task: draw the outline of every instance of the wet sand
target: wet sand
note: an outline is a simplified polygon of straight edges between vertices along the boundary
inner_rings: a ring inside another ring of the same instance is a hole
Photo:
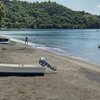
[[[17,43],[13,41],[12,41],[8,44],[0,44],[0,63],[11,64],[37,64],[40,57],[43,56],[46,58],[49,63],[54,65],[57,66],[57,72],[55,73],[49,69],[47,68],[44,76],[28,77],[22,77],[14,76],[4,77],[0,76],[0,100],[100,100],[100,70],[99,66],[80,60],[68,57],[64,57],[59,55],[57,55],[48,51],[43,50],[39,49],[34,49],[29,46],[19,43]]]

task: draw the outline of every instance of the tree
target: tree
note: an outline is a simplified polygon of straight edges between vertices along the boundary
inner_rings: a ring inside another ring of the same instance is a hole
[[[5,4],[6,4],[10,2],[10,0],[0,0]]]
[[[1,20],[0,21],[1,22],[2,21],[2,22],[4,27],[7,28],[50,28],[63,28],[67,29],[86,28],[100,28],[100,16],[93,15],[85,12],[86,11],[74,11],[68,8],[54,2],[50,2],[53,0],[44,1],[46,2],[41,2],[41,3],[37,1],[38,2],[33,2],[33,3],[20,0],[0,0],[3,4],[5,8],[6,16],[4,18],[3,17],[4,16],[4,13],[1,12],[4,10],[0,11],[1,14],[0,15]],[[1,3],[0,9],[5,9],[3,8]],[[2,20],[2,17],[3,18],[3,21]]]
[[[4,16],[5,15],[4,10],[3,4],[0,2],[0,26],[1,28],[2,19]]]

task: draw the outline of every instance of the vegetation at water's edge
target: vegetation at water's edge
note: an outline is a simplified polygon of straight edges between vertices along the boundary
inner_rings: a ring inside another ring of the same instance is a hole
[[[13,1],[7,0],[1,0],[4,5],[5,9],[6,16],[3,18],[2,27],[7,28],[39,28],[43,29],[47,28],[49,29],[53,28],[66,29],[76,29],[81,28],[79,29],[88,28],[100,28],[100,16],[93,15],[88,13],[86,13],[83,11],[74,11],[56,3],[57,2],[49,2],[51,1],[45,2],[40,2],[42,3],[37,2],[31,3],[23,1],[11,0]],[[1,8],[1,3],[0,6]],[[1,18],[1,13],[0,16]]]

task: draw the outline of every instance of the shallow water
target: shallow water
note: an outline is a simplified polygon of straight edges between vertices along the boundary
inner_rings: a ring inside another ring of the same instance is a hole
[[[19,31],[21,30],[17,31],[0,31],[0,35],[5,35],[11,38],[17,39],[23,41],[25,41],[25,36],[28,36],[29,42],[31,42],[31,45],[34,47],[48,49],[48,50],[56,52],[64,55],[75,56],[75,57],[84,59],[97,64],[100,64],[100,49],[98,49],[98,45],[100,45],[100,30],[95,29],[85,30],[86,29],[82,30],[81,29],[76,30],[60,29],[46,29],[40,30],[40,29],[38,30],[29,30]]]

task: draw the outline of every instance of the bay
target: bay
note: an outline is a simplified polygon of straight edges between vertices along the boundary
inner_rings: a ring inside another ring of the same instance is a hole
[[[24,31],[20,30],[12,31],[14,30],[6,31],[0,31],[0,35],[8,36],[9,37],[23,42],[24,43],[26,35],[28,38],[31,46],[38,48],[49,50],[63,55],[73,56],[74,57],[84,59],[90,62],[95,63],[99,65],[100,65],[100,48],[99,50],[98,45],[100,45],[100,30],[98,29],[67,29],[38,29],[30,30],[25,29]]]

